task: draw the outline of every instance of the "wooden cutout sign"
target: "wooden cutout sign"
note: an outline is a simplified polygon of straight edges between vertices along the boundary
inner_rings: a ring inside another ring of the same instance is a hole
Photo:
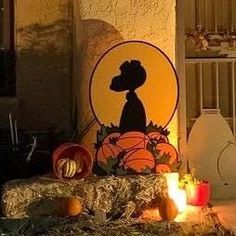
[[[90,100],[93,112],[97,120],[101,127],[97,134],[97,142],[95,146],[97,150],[96,159],[97,173],[102,174],[120,174],[162,172],[171,171],[179,166],[178,156],[174,147],[169,143],[167,138],[168,132],[166,127],[172,118],[176,109],[178,98],[178,82],[175,70],[172,64],[166,55],[158,48],[150,43],[139,41],[128,41],[119,44],[108,50],[100,59],[96,65],[91,78],[90,85]]]

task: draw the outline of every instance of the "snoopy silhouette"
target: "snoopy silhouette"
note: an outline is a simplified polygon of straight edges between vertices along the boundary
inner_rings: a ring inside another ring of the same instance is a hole
[[[120,67],[120,71],[121,71],[120,75],[114,77],[111,82],[110,89],[117,92],[120,92],[128,90],[126,97],[127,102],[125,104],[123,108],[120,120],[119,128],[121,133],[124,133],[130,131],[139,131],[145,133],[146,131],[146,116],[144,107],[134,90],[143,85],[146,79],[146,72],[143,66],[141,66],[141,62],[137,60],[132,60],[130,61],[125,61]]]

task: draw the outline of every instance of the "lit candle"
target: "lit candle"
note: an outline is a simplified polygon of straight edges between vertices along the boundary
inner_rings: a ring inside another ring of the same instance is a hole
[[[168,188],[168,194],[170,198],[174,198],[175,197],[175,193],[178,191],[179,177],[179,173],[177,172],[173,172],[171,173],[166,173],[165,175]]]
[[[185,210],[186,206],[186,202],[187,202],[186,198],[186,194],[185,190],[183,190],[179,189],[179,173],[175,172],[171,173],[166,173],[165,176],[167,184],[168,190],[168,196],[172,199],[173,199],[178,209],[178,212],[182,212]]]
[[[177,189],[179,190],[175,193],[175,197],[172,199],[174,200],[179,212],[183,212],[186,208],[187,203],[186,203],[187,201],[186,194],[185,190],[183,190]]]

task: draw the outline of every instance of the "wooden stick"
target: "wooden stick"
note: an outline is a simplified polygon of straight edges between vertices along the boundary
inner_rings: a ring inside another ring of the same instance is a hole
[[[15,143],[18,147],[19,142],[18,137],[18,133],[17,120],[15,120],[14,123],[15,139]]]
[[[13,126],[12,119],[12,115],[13,114],[9,113],[9,121],[10,127],[11,137],[12,145],[14,146],[15,145],[14,138]]]

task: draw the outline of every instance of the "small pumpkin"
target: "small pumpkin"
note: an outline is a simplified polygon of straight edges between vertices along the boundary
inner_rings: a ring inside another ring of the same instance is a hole
[[[159,211],[160,215],[163,220],[167,220],[169,221],[174,220],[178,213],[178,209],[175,203],[171,198],[167,197],[163,198],[162,197],[159,207]]]
[[[63,202],[60,203],[63,205],[63,208],[59,206],[61,209],[61,216],[75,216],[79,215],[82,211],[83,209],[83,205],[81,201],[78,197],[74,197],[68,197],[63,199]]]
[[[53,153],[52,157],[53,169],[55,177],[63,179],[64,178],[70,178],[79,179],[88,176],[92,173],[93,159],[93,158],[89,150],[82,146],[78,144],[74,143],[64,143],[56,148]],[[65,175],[67,177],[62,177]]]
[[[74,177],[75,173],[76,175],[77,165],[75,161],[68,158],[63,158],[59,160],[58,159],[56,166],[57,171],[60,176],[64,178],[70,178]]]

